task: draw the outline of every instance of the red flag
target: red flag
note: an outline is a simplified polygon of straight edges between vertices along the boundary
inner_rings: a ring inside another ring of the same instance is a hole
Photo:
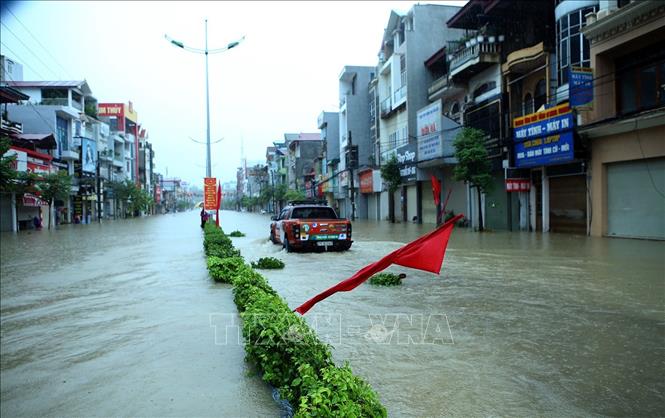
[[[440,203],[440,199],[441,185],[440,181],[433,175],[431,175],[432,189],[435,205],[438,207]]]
[[[216,218],[216,226],[219,227],[219,211],[221,203],[221,184],[218,184],[217,195],[217,199]]]
[[[442,264],[449,238],[456,221],[462,218],[464,214],[459,214],[433,231],[392,252],[373,264],[365,266],[351,277],[315,296],[294,310],[303,315],[317,303],[338,292],[352,290],[375,274],[394,264],[439,274]]]

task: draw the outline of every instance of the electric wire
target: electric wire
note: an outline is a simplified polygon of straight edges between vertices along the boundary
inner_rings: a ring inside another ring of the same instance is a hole
[[[37,59],[44,67],[46,69],[57,78],[61,77],[56,73],[36,54],[24,43],[22,39],[15,34],[4,22],[0,21],[0,24],[22,44],[24,48]]]

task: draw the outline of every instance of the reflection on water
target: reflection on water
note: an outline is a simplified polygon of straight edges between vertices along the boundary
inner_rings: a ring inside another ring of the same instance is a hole
[[[198,212],[183,213],[86,225],[66,225],[56,231],[36,231],[1,236],[1,416],[136,416],[277,416],[279,412],[268,387],[245,366],[243,347],[237,344],[215,345],[211,314],[236,312],[229,287],[211,283],[205,269]]]
[[[592,238],[569,235],[495,232],[479,234],[463,229],[453,231],[441,276],[398,267],[388,269],[408,274],[402,286],[397,288],[378,288],[365,284],[348,293],[339,293],[318,304],[305,316],[322,337],[332,343],[337,361],[349,360],[357,373],[367,378],[379,393],[391,416],[457,416],[500,415],[517,416],[660,415],[665,408],[665,243],[650,241]],[[264,215],[224,213],[223,227],[228,230],[241,229],[248,237],[233,240],[249,261],[271,254],[285,261],[287,267],[281,271],[262,271],[293,308],[320,291],[353,274],[358,269],[430,230],[433,226],[361,221],[354,222],[354,245],[348,253],[288,254],[267,241],[269,219]],[[440,326],[439,340],[427,339],[427,319]]]

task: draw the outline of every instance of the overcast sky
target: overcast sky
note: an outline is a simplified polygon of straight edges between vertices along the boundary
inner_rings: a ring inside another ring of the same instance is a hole
[[[132,102],[155,150],[156,171],[201,185],[205,172],[205,146],[189,140],[206,141],[204,57],[175,47],[163,39],[166,34],[192,47],[204,48],[204,18],[209,22],[209,49],[222,47],[244,35],[246,39],[236,48],[209,57],[210,85],[211,140],[225,139],[212,146],[212,174],[224,181],[235,180],[235,172],[241,161],[241,141],[249,163],[265,161],[265,148],[283,137],[284,132],[318,132],[316,121],[320,111],[336,111],[338,106],[338,76],[344,65],[376,65],[383,32],[391,10],[407,11],[416,2],[225,2],[29,2],[5,3],[18,20],[2,6],[1,53],[24,64],[24,80],[86,79],[99,102]],[[428,3],[463,5],[466,1],[441,1]]]

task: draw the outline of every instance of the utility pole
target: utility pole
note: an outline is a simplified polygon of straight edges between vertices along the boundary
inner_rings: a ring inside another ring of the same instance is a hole
[[[96,172],[96,186],[97,208],[97,215],[98,221],[100,224],[102,219],[101,212],[101,186],[100,163],[100,153],[101,152],[97,151]]]
[[[351,214],[351,221],[355,221],[355,200],[354,177],[354,168],[356,164],[356,158],[354,158],[354,152],[352,140],[352,133],[349,129],[348,134],[348,143],[349,157],[348,162],[349,160],[350,188]]]

